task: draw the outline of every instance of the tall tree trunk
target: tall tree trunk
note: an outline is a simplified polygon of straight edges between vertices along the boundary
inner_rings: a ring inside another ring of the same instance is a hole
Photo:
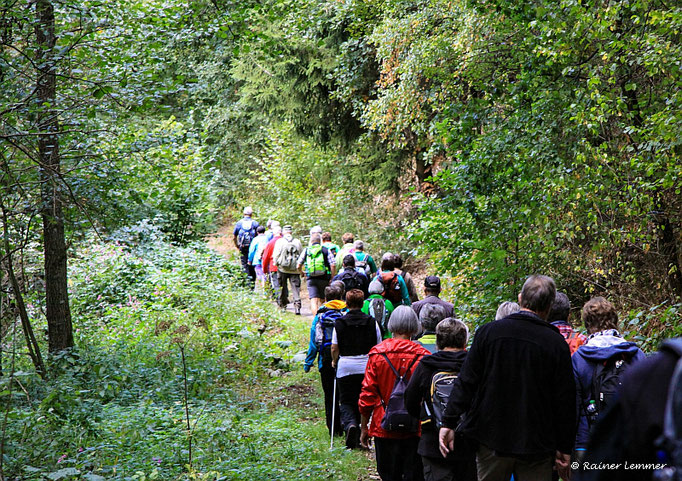
[[[48,325],[49,351],[53,353],[74,346],[71,316],[68,297],[67,278],[67,249],[65,239],[63,211],[59,176],[60,172],[59,131],[58,117],[54,107],[56,103],[56,63],[55,46],[56,42],[54,9],[50,0],[36,0],[36,21],[35,31],[38,45],[36,63],[38,71],[37,94],[41,107],[38,114],[38,121],[40,133],[38,140],[40,163],[43,228],[46,294],[46,314]]]

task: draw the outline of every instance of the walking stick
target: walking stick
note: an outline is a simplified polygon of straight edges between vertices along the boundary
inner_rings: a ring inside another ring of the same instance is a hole
[[[337,384],[336,371],[335,373],[334,382],[333,395],[333,399],[332,416],[330,426],[330,450],[334,449],[333,448],[334,437],[335,425],[336,399]]]

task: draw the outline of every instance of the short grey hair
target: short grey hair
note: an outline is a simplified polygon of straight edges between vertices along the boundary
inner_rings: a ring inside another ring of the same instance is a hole
[[[556,288],[554,280],[550,277],[542,275],[531,275],[525,282],[521,291],[520,298],[520,306],[536,313],[545,312],[549,312],[556,294]]]
[[[515,302],[509,301],[505,301],[499,306],[496,312],[495,320],[499,320],[507,317],[510,315],[520,311],[520,306]]]
[[[360,251],[364,251],[364,242],[360,240],[356,240],[354,244],[355,249]]]
[[[463,322],[455,318],[450,317],[444,319],[438,323],[435,330],[436,336],[436,344],[438,349],[442,350],[449,347],[452,348],[465,348],[469,337],[469,329]]]
[[[395,308],[389,319],[388,325],[387,327],[389,331],[395,334],[409,335],[411,337],[417,334],[421,331],[421,328],[416,314],[412,308],[408,306],[401,305]]]
[[[310,238],[310,243],[313,244],[320,244],[321,242],[321,235],[318,233],[313,233]]]

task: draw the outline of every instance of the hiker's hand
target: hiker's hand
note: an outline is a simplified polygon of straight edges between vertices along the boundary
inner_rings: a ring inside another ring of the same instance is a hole
[[[361,427],[360,440],[360,445],[365,449],[369,449],[369,441],[370,437],[368,433],[368,429],[365,425],[365,427]]]
[[[304,372],[307,373],[310,371],[311,367],[307,365],[304,365]]]
[[[454,444],[455,432],[453,429],[442,427],[439,432],[439,449],[444,458],[454,449]]]
[[[556,451],[555,465],[559,476],[562,480],[567,481],[570,479],[571,475],[571,466],[570,468],[571,455],[562,453],[558,451]]]

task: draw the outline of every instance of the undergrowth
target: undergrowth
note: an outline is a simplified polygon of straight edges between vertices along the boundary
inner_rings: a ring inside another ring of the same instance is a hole
[[[330,452],[316,376],[303,374],[293,357],[307,345],[308,322],[280,311],[266,299],[245,289],[239,269],[199,243],[179,248],[154,237],[143,242],[93,243],[79,250],[70,273],[77,348],[51,359],[49,381],[42,382],[19,355],[15,356],[16,369],[11,386],[8,378],[3,378],[2,407],[7,416],[4,444],[3,471],[7,479],[38,480],[81,479],[90,481],[167,479],[238,480],[366,479],[370,461],[362,453],[345,451],[340,443]]]

